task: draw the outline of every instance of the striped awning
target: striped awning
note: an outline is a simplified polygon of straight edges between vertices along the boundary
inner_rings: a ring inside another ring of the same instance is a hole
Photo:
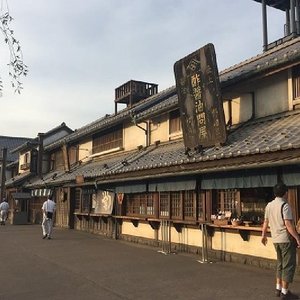
[[[51,193],[51,189],[36,189],[31,191],[31,196],[34,197],[46,197],[50,195]]]

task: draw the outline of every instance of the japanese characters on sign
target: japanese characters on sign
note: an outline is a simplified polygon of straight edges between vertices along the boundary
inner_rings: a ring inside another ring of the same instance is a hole
[[[214,48],[213,44],[208,44],[184,58],[178,61],[174,65],[174,69],[179,106],[182,124],[185,147],[189,149],[198,149],[201,147],[207,147],[226,142],[226,131],[225,120],[222,101],[216,60]]]
[[[109,214],[108,215],[112,214],[114,198],[114,193],[109,191],[105,191],[99,190],[92,199],[92,208],[93,208],[95,213],[105,214]]]

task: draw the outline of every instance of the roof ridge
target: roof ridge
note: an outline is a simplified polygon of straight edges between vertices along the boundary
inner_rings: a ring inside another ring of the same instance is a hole
[[[254,61],[272,54],[277,51],[288,47],[295,43],[296,43],[300,41],[300,37],[297,37],[293,39],[282,44],[278,45],[267,51],[259,54],[255,56],[249,58],[241,62],[227,68],[226,68],[220,72],[219,73],[220,76],[224,75],[227,73],[246,65],[251,63],[254,62]]]

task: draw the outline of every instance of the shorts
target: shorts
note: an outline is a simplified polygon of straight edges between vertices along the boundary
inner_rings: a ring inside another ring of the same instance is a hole
[[[274,245],[277,255],[277,267],[276,271],[277,277],[289,283],[293,282],[296,266],[296,248],[294,244],[295,243],[274,243]]]

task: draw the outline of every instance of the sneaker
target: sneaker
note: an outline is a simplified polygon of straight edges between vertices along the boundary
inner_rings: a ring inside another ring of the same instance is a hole
[[[287,293],[288,294],[285,294],[281,293],[281,299],[287,299],[285,300],[294,299],[299,299],[299,296],[290,292],[289,290]]]
[[[52,239],[50,238],[52,237],[48,236],[48,240]]]
[[[48,236],[47,235],[48,234],[43,235],[42,239],[44,239]]]
[[[281,290],[276,289],[275,291],[275,295],[276,297],[280,297],[281,295]]]

